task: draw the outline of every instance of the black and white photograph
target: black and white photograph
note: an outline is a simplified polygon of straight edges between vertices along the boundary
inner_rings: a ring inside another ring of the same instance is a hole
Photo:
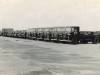
[[[0,75],[100,75],[100,0],[0,0]]]

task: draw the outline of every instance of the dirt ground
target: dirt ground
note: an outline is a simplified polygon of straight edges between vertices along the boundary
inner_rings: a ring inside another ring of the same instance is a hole
[[[57,43],[41,41],[37,41],[24,39],[11,38],[7,37],[0,37],[0,75],[100,75],[100,44],[81,44],[75,45],[69,44]]]

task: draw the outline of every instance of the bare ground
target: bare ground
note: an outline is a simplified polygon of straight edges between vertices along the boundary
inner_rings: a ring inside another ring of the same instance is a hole
[[[77,45],[67,44],[58,43],[48,42],[38,41],[22,39],[12,38],[4,37],[0,37],[0,75],[100,75],[100,44],[81,44]]]

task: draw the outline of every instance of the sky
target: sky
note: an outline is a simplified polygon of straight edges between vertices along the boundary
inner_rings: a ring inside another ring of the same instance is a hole
[[[39,27],[47,27],[64,26],[80,26],[80,30],[95,31],[100,31],[100,0],[0,0],[0,29],[5,28],[14,28],[16,30],[32,28]]]

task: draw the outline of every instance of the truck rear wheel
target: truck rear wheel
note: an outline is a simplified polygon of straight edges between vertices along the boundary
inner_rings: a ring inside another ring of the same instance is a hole
[[[44,41],[44,33],[42,36],[42,41]]]
[[[97,44],[98,42],[98,38],[94,38],[92,41],[93,44]]]
[[[59,33],[57,36],[57,43],[59,43]]]
[[[51,32],[49,35],[49,42],[51,42]]]

